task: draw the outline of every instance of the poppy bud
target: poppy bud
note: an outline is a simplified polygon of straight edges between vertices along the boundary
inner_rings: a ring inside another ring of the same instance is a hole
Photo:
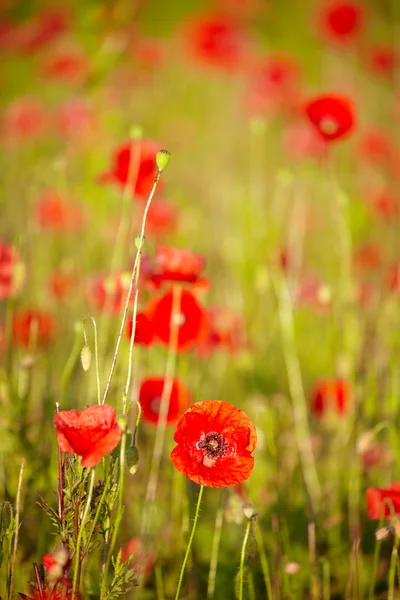
[[[375,535],[375,537],[377,541],[381,541],[385,539],[389,536],[392,531],[392,527],[390,526],[383,526],[376,530]]]
[[[170,152],[164,149],[157,152],[156,159],[156,163],[159,170],[160,171],[161,171],[168,165],[170,158]]]
[[[130,446],[126,451],[126,459],[129,471],[132,475],[136,473],[137,467],[137,465],[139,461],[139,452],[137,447],[135,446]]]
[[[250,520],[255,515],[254,506],[253,504],[247,503],[248,504],[244,504],[242,508],[244,514],[246,518]]]
[[[90,348],[86,343],[82,348],[81,353],[81,361],[82,367],[84,371],[88,371],[89,370],[91,365],[92,355]]]

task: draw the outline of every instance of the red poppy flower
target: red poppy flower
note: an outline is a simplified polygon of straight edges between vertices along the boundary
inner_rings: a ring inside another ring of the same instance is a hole
[[[78,279],[76,274],[70,270],[62,268],[59,268],[52,272],[49,278],[48,282],[49,288],[53,296],[59,301],[64,301],[77,287],[78,283]]]
[[[147,215],[146,228],[147,235],[148,234],[155,237],[160,237],[172,232],[175,230],[178,220],[179,213],[176,207],[171,203],[164,199],[162,200],[153,200],[151,204]]]
[[[92,276],[88,281],[86,288],[86,296],[88,304],[96,310],[100,312],[104,311],[110,314],[119,314],[123,306],[125,305],[129,282],[126,281],[122,273],[114,273],[116,274]],[[131,302],[133,300],[134,290],[132,290]]]
[[[121,562],[124,562],[130,558],[131,558],[131,563],[136,572],[148,575],[152,572],[156,559],[156,552],[154,551],[146,552],[143,544],[140,538],[134,538],[129,540],[123,545],[121,553]]]
[[[46,576],[49,583],[55,583],[60,582],[66,585],[70,584],[69,580],[64,575],[66,570],[68,570],[71,564],[71,559],[67,548],[61,543],[54,551],[53,553],[44,555],[41,560],[46,572]]]
[[[134,343],[145,346],[149,346],[153,343],[154,337],[152,323],[146,314],[144,312],[136,314],[136,319],[135,336]],[[127,319],[126,328],[126,333],[128,341],[130,341],[132,335],[133,325],[133,317],[131,316]]]
[[[400,64],[400,56],[396,50],[392,47],[384,45],[380,45],[371,50],[368,59],[368,63],[371,69],[376,75],[385,77],[392,76],[398,68]]]
[[[297,304],[300,306],[304,306],[319,310],[324,310],[331,305],[331,292],[329,287],[316,277],[308,277],[300,281],[297,286],[295,299]]]
[[[100,181],[106,183],[115,183],[122,187],[126,185],[129,176],[131,177],[133,189],[133,194],[140,197],[146,197],[150,192],[153,186],[158,169],[156,163],[156,154],[160,149],[160,145],[154,142],[147,140],[134,142],[130,141],[125,143],[118,147],[114,153],[111,170],[101,175]],[[138,169],[134,162],[137,155],[139,162]],[[158,191],[162,187],[158,184]]]
[[[400,290],[400,263],[398,263],[390,266],[388,270],[387,277],[387,284],[391,292],[399,292]]]
[[[352,41],[357,37],[361,30],[364,19],[364,11],[361,5],[357,2],[349,0],[345,1],[341,0],[334,0],[325,4],[319,16],[319,28],[323,36],[329,40],[339,43],[347,43]]]
[[[373,127],[362,132],[358,144],[358,151],[360,158],[371,163],[386,166],[390,163],[394,154],[394,144],[388,132],[377,127]]]
[[[366,201],[374,213],[379,216],[388,221],[390,221],[398,216],[400,212],[399,200],[398,199],[391,190],[384,188],[380,189],[375,189],[367,191],[367,197]]]
[[[174,325],[178,328],[177,339],[177,351],[182,352],[191,348],[196,344],[204,340],[208,333],[209,324],[207,314],[203,307],[199,303],[195,295],[188,290],[184,289],[178,290],[176,293],[180,295],[180,308],[177,314],[172,315],[174,293],[172,289],[162,296],[151,300],[146,308],[146,312],[152,322],[155,337],[166,345],[169,345],[171,334],[171,318],[174,319]]]
[[[67,201],[59,196],[57,192],[53,191],[49,191],[42,194],[38,199],[35,205],[34,216],[36,222],[42,230],[53,232],[80,231],[84,225],[85,219],[81,206],[67,202]]]
[[[54,417],[54,422],[58,444],[63,451],[73,453],[82,457],[81,465],[88,468],[95,466],[103,457],[111,452],[118,444],[122,435],[122,430],[117,423],[115,409],[108,405],[94,405],[82,411],[72,410],[58,412]]]
[[[234,485],[249,478],[254,467],[254,459],[251,454],[255,448],[257,440],[256,429],[247,415],[241,410],[226,402],[214,400],[207,400],[195,404],[185,412],[178,422],[174,438],[177,445],[173,450],[170,456],[172,462],[177,470],[183,473],[190,479],[201,485],[212,487],[222,487]]]
[[[41,135],[45,132],[48,123],[44,107],[37,99],[29,97],[22,97],[14,100],[7,105],[3,113],[1,126],[2,134],[7,140],[16,141],[26,141],[34,139]]]
[[[69,84],[80,83],[87,76],[88,70],[88,63],[86,58],[79,51],[71,51],[67,52],[62,52],[49,56],[43,66],[43,74],[46,78],[60,82],[64,82]]]
[[[210,13],[200,14],[192,15],[188,21],[184,24],[184,33],[185,43],[188,54],[204,66],[227,70],[233,70],[238,68],[244,60],[244,43],[243,34],[241,28],[236,20],[227,14]]]
[[[85,99],[79,98],[71,98],[58,109],[55,119],[57,128],[62,136],[69,138],[75,138],[79,140],[94,131],[96,124],[95,114],[90,106]]]
[[[322,416],[327,410],[332,409],[339,414],[345,414],[347,413],[350,394],[350,388],[347,381],[340,379],[334,379],[332,380],[325,380],[318,383],[314,389],[312,397],[312,412],[318,416]]]
[[[391,517],[393,513],[396,514],[400,514],[400,483],[393,483],[387,488],[368,488],[366,494],[367,512],[370,519],[377,520],[383,516],[387,518]]]
[[[152,424],[157,424],[159,419],[159,413],[161,400],[165,383],[165,377],[151,377],[142,381],[139,393],[139,399],[142,409],[142,416],[145,421]],[[173,380],[171,394],[169,400],[169,407],[167,417],[167,425],[175,424],[177,420],[188,407],[191,401],[191,395],[189,389],[181,382],[175,378]]]
[[[67,31],[68,27],[68,15],[62,6],[58,7],[47,8],[37,15],[35,19],[22,25],[19,38],[19,43],[20,49],[26,52],[30,52],[38,50],[51,44]]]
[[[155,69],[161,66],[165,59],[165,53],[164,46],[158,39],[143,38],[139,39],[134,49],[134,56],[141,67],[147,71]]]
[[[25,274],[25,268],[19,257],[18,253],[13,246],[0,241],[0,300],[15,295],[19,290],[23,283]]]
[[[247,342],[243,326],[242,318],[234,311],[225,307],[213,307],[208,310],[208,314],[210,323],[210,329],[208,337],[203,344],[199,345],[200,354],[207,354],[215,348],[223,348],[232,353],[245,348]]]
[[[13,318],[13,337],[16,344],[27,348],[32,344],[40,346],[45,346],[49,344],[53,341],[55,333],[55,323],[52,314],[43,310],[35,309],[20,310],[15,312]]]
[[[325,141],[319,134],[311,124],[307,122],[301,123],[291,123],[284,129],[282,141],[285,152],[289,157],[296,160],[315,159],[321,159],[327,156],[327,145]]]
[[[355,121],[355,113],[353,104],[348,98],[334,95],[322,95],[311,100],[305,105],[305,110],[308,118],[323,138],[327,141],[333,141],[344,137],[350,133],[354,127]]]
[[[362,245],[355,249],[353,258],[355,266],[360,270],[364,271],[369,269],[369,271],[378,269],[382,266],[383,260],[383,256],[381,247],[375,244],[371,243],[367,243]]]
[[[192,283],[198,279],[205,266],[205,261],[204,257],[194,253],[190,250],[163,245],[158,245],[156,252],[156,260],[157,264],[160,269],[160,276],[165,281],[176,281]]]

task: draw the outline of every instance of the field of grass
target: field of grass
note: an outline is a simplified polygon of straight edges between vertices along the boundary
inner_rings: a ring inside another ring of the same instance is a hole
[[[0,11],[0,600],[113,600],[199,600],[367,600],[400,598],[400,366],[400,4],[398,0],[192,0],[94,0],[62,2],[3,0]]]

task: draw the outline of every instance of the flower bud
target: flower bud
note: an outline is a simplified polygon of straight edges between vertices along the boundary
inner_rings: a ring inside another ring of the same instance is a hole
[[[91,365],[92,355],[90,348],[86,343],[81,350],[81,355],[80,355],[82,367],[84,371],[88,371],[89,370]]]
[[[161,171],[168,165],[170,158],[170,153],[168,150],[164,149],[159,151],[158,150],[156,157],[156,163],[159,170],[160,171]]]
[[[250,520],[255,514],[254,507],[254,505],[249,503],[247,503],[243,505],[242,509],[244,514],[246,518]]]
[[[131,446],[127,448],[126,453],[126,459],[129,471],[132,475],[136,473],[137,467],[139,460],[139,452],[137,447],[135,446]]]

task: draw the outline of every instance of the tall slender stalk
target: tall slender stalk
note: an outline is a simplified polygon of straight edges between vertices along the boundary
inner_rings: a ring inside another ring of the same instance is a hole
[[[80,547],[87,516],[89,511],[93,492],[95,472],[95,468],[92,468],[91,474],[89,482],[89,488],[86,501],[85,506],[80,525],[77,539],[76,543],[75,554],[75,562],[73,579],[72,596],[73,600],[77,597],[77,593],[79,593],[79,580],[78,573],[80,577],[81,568],[80,566],[82,558]]]
[[[25,459],[23,458],[21,462],[18,484],[16,500],[15,513],[15,530],[12,556],[10,572],[10,581],[8,599],[12,600],[13,596],[16,563],[18,544],[19,536],[20,516],[21,493],[23,476],[25,464]]]
[[[251,525],[252,521],[251,519],[247,519],[247,523],[244,537],[241,550],[241,555],[239,573],[239,600],[243,600],[244,576],[244,566],[246,553],[246,549],[250,532]]]

